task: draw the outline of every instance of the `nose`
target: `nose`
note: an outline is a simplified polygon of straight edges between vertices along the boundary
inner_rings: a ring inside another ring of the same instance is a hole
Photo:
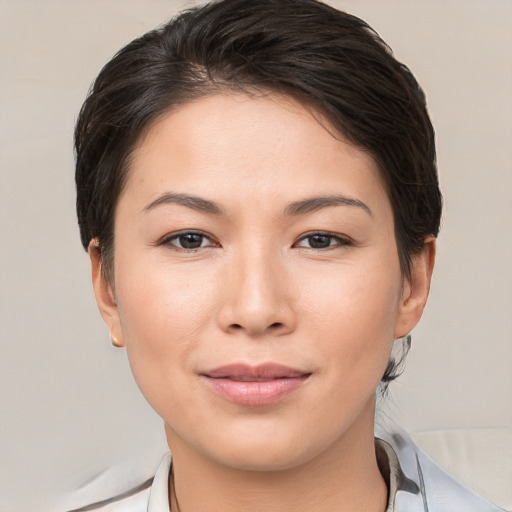
[[[296,316],[290,284],[287,279],[287,273],[282,261],[275,255],[267,254],[262,251],[251,251],[250,255],[240,255],[226,270],[223,281],[224,293],[224,300],[218,312],[218,319],[221,329],[230,333],[243,332],[251,337],[278,336],[288,334],[296,328]]]

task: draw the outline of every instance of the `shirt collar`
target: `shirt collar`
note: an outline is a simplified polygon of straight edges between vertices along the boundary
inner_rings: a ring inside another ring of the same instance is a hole
[[[376,450],[379,467],[388,485],[389,495],[386,512],[397,512],[404,510],[411,512],[423,512],[427,510],[425,499],[421,469],[417,458],[415,446],[406,433],[397,427],[392,434],[377,428],[375,440]],[[164,457],[155,476],[151,489],[147,512],[170,512],[169,501],[169,478],[172,459],[168,452]]]
[[[171,454],[167,453],[163,459],[154,478],[150,493],[147,511],[150,512],[170,512],[169,499],[169,477],[171,466]]]

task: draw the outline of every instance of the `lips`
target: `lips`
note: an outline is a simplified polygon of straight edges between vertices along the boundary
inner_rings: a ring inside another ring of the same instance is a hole
[[[235,364],[219,367],[205,372],[200,375],[209,388],[217,395],[229,401],[240,405],[251,406],[269,405],[277,402],[302,386],[312,374],[303,371],[278,364],[267,363],[256,366],[252,366],[244,364]]]

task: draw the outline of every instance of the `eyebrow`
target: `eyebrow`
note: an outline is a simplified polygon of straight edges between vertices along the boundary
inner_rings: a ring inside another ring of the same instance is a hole
[[[222,208],[215,203],[209,200],[200,197],[176,193],[165,193],[144,207],[143,212],[149,211],[161,205],[168,204],[177,204],[194,210],[216,215],[220,215],[224,214]]]
[[[322,196],[309,198],[295,202],[289,204],[285,210],[286,214],[291,216],[300,215],[317,211],[327,207],[344,206],[348,206],[360,208],[373,217],[372,211],[370,209],[365,203],[357,199],[338,195],[334,195],[330,196]]]
[[[302,215],[320,210],[327,207],[344,206],[348,206],[360,208],[373,217],[371,210],[365,203],[357,199],[336,195],[332,196],[322,196],[310,198],[290,203],[285,209],[285,214],[291,216]],[[216,215],[223,215],[224,211],[221,207],[212,201],[197,196],[193,196],[185,194],[166,192],[144,207],[143,212],[149,211],[161,205],[170,204],[177,204],[198,211]]]

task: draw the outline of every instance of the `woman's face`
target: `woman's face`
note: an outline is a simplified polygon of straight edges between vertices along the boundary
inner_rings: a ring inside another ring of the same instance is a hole
[[[391,205],[372,158],[349,143],[334,138],[306,109],[292,99],[276,95],[265,98],[219,94],[195,101],[157,120],[136,148],[126,186],[118,202],[115,221],[114,292],[101,276],[97,252],[91,251],[95,289],[105,321],[127,350],[134,376],[145,397],[164,420],[170,446],[234,468],[273,469],[293,467],[328,452],[351,437],[373,432],[374,392],[385,370],[394,338],[408,333],[418,320],[426,298],[430,273],[428,252],[414,260],[413,281],[403,281],[398,258]]]

